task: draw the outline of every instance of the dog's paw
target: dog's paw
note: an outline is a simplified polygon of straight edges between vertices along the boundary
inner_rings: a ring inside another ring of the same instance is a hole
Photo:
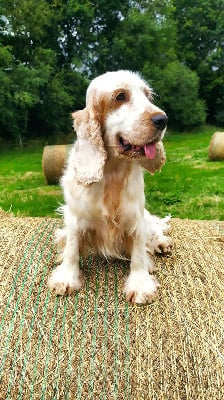
[[[83,279],[80,272],[78,276],[74,271],[70,271],[69,269],[64,267],[60,264],[52,273],[48,281],[48,286],[50,290],[54,291],[56,295],[63,295],[70,294],[74,291],[76,291],[80,289],[83,283]]]
[[[152,245],[155,253],[164,254],[170,253],[172,249],[173,244],[172,243],[172,239],[168,238],[170,237],[163,236],[161,237],[154,238],[153,242],[152,240]]]
[[[136,272],[131,272],[126,281],[124,287],[124,293],[126,296],[127,301],[129,301],[134,304],[142,304],[149,303],[153,301],[157,295],[157,288],[159,287],[159,283],[157,281],[154,276],[150,275],[145,271],[140,271]]]

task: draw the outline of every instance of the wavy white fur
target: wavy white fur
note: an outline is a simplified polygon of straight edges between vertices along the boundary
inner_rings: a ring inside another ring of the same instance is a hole
[[[165,161],[165,155],[162,143],[166,128],[167,116],[152,101],[152,91],[140,76],[129,71],[119,71],[105,73],[92,81],[87,91],[86,109],[73,113],[74,127],[77,133],[77,139],[71,152],[68,163],[61,182],[64,193],[65,204],[62,208],[64,219],[64,228],[57,232],[57,239],[61,254],[61,264],[53,271],[48,283],[50,288],[61,295],[80,289],[83,280],[79,268],[79,255],[97,251],[107,257],[116,257],[130,259],[130,274],[125,283],[124,290],[127,300],[136,303],[148,303],[155,297],[159,285],[154,277],[150,273],[155,269],[152,255],[156,252],[169,251],[171,242],[164,234],[168,229],[169,217],[163,219],[153,216],[144,209],[145,204],[143,170],[153,173],[161,168]]]

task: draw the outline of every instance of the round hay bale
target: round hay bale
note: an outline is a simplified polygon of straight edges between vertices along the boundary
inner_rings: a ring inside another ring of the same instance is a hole
[[[69,153],[72,147],[72,145],[53,145],[49,146],[45,146],[43,151],[42,162],[42,167],[46,182],[48,185],[53,184],[57,184],[59,181],[63,173]]]
[[[220,132],[218,131],[214,133],[211,139],[209,146],[209,159],[213,161],[217,161],[224,160],[224,132]]]
[[[154,400],[224,400],[224,312],[224,284],[223,249],[224,221],[196,221],[175,219],[171,220],[172,253],[165,257],[156,257],[158,267],[156,275],[160,283],[159,296],[153,304],[140,306],[128,304],[122,294],[124,279],[129,272],[129,263],[125,260],[106,259],[96,256],[80,260],[85,282],[83,288],[76,294],[69,296],[56,296],[48,293],[47,279],[56,262],[57,252],[54,242],[55,230],[61,226],[61,219],[8,217],[0,220],[0,273],[1,283],[0,330],[1,344],[0,348],[1,372],[0,399],[17,400],[85,399]]]

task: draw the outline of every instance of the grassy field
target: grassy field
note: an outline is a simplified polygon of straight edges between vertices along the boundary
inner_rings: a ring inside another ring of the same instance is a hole
[[[165,140],[165,145],[167,157],[167,161],[161,172],[153,177],[145,175],[146,189],[146,201],[147,207],[160,215],[164,215],[168,213],[175,217],[194,219],[211,219],[224,220],[224,161],[220,162],[214,162],[208,161],[208,148],[211,136],[214,131],[212,128],[200,133],[195,132],[190,134],[168,134]]]
[[[169,214],[175,217],[194,219],[211,219],[224,220],[224,162],[208,162],[208,147],[211,136],[215,129],[207,127],[206,129],[186,134],[168,133],[164,142],[167,155],[167,161],[161,172],[152,176],[145,174],[146,207],[153,213],[162,216]],[[41,168],[42,149],[16,150],[0,152],[0,208],[11,212],[17,216],[57,216],[55,210],[63,201],[60,186],[46,186]]]
[[[0,206],[3,210],[12,212],[15,216],[46,216],[57,217],[55,210],[63,199],[62,198],[61,190],[59,186],[50,186],[46,185],[42,171],[42,167],[41,162],[43,149],[29,149],[25,150],[17,149],[17,150],[0,153]]]

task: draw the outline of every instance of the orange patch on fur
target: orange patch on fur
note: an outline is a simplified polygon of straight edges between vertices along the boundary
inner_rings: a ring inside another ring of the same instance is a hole
[[[104,199],[104,204],[107,210],[109,211],[112,218],[115,222],[119,223],[120,200],[122,191],[127,182],[130,172],[130,168],[129,164],[125,170],[120,169],[119,163],[112,161],[110,162],[114,164],[113,166],[110,165],[108,169],[110,172],[105,171],[105,176]]]
[[[107,116],[108,115],[112,112],[120,107],[125,103],[128,103],[130,100],[130,92],[128,89],[124,88],[120,88],[115,90],[112,94],[106,93],[106,92],[98,97],[94,92],[95,100],[93,106],[94,109],[98,119],[102,127],[103,127]],[[125,99],[121,101],[116,100],[116,98],[120,93],[124,93],[125,97]]]

